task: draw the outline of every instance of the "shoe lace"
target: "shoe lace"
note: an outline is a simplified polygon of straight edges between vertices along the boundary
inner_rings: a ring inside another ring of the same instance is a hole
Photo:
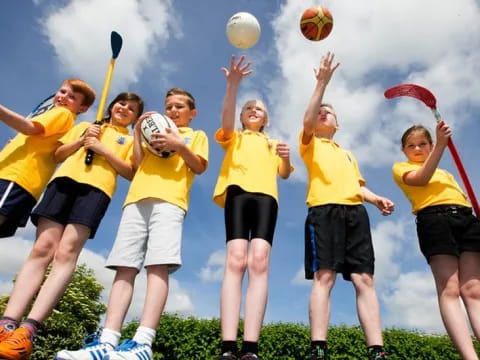
[[[12,335],[2,342],[2,344],[9,344],[9,345],[17,347],[18,345],[22,345],[25,341],[25,340],[29,340],[32,341],[32,339],[28,336],[27,336],[23,333],[14,332]]]
[[[247,353],[241,357],[241,360],[246,360],[259,359],[258,355],[254,354],[256,353],[249,353],[251,352]]]
[[[129,339],[127,340],[125,340],[122,344],[115,348],[116,351],[127,351],[132,349],[139,345],[138,344],[135,340]]]

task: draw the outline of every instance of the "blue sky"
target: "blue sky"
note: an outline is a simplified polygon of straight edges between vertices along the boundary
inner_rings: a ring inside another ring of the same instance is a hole
[[[223,212],[210,200],[224,152],[212,139],[218,125],[226,82],[220,67],[228,65],[232,54],[246,54],[255,72],[242,83],[238,103],[257,96],[266,102],[271,118],[268,134],[291,144],[296,171],[287,181],[280,180],[280,209],[270,266],[270,291],[266,322],[281,321],[308,322],[307,308],[310,284],[303,279],[303,227],[305,215],[306,172],[298,156],[298,137],[305,108],[314,86],[313,69],[328,50],[333,50],[341,63],[324,97],[336,107],[340,127],[336,140],[355,154],[370,190],[394,200],[396,212],[388,218],[381,217],[377,209],[368,205],[376,254],[376,285],[381,305],[384,326],[444,332],[437,309],[433,280],[428,267],[419,252],[410,206],[392,180],[391,165],[404,158],[399,149],[399,137],[412,123],[422,123],[434,128],[434,121],[429,109],[414,99],[384,100],[383,90],[402,82],[418,83],[431,89],[437,96],[439,110],[454,129],[454,138],[474,187],[479,193],[480,175],[477,146],[480,129],[476,116],[480,109],[480,23],[480,2],[476,0],[439,1],[427,0],[381,1],[325,0],[322,4],[330,8],[334,18],[333,32],[326,40],[312,43],[301,36],[298,23],[301,13],[315,2],[302,0],[173,1],[149,0],[26,0],[0,2],[0,103],[26,115],[37,102],[54,91],[65,77],[80,77],[91,83],[100,95],[110,56],[109,34],[114,29],[123,36],[124,44],[115,66],[109,101],[120,91],[136,91],[144,97],[147,110],[162,111],[165,91],[173,86],[188,89],[197,99],[198,115],[191,126],[205,131],[210,138],[210,165],[206,173],[198,177],[192,187],[190,209],[184,225],[183,266],[172,278],[167,310],[202,317],[217,317],[225,246]],[[80,260],[95,269],[98,280],[109,290],[113,273],[102,266],[114,240],[129,182],[121,180],[114,198],[95,239],[88,242]],[[0,265],[0,293],[11,291],[11,279],[20,267],[34,241],[34,228],[30,225],[14,237],[0,240],[0,251],[5,254]],[[251,49],[240,51],[229,44],[225,35],[225,25],[230,16],[239,11],[248,11],[258,18],[262,28],[260,41]],[[357,324],[352,285],[339,277],[332,295],[332,324]],[[139,277],[129,319],[140,315],[145,287],[144,273]],[[5,143],[15,133],[1,123],[0,143]],[[441,166],[456,174],[450,155],[446,153]],[[79,117],[77,121],[92,121],[96,113],[96,103],[90,112]]]

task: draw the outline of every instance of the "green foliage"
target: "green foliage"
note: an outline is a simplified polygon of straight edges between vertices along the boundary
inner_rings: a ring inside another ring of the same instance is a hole
[[[191,317],[183,317],[173,314],[164,314],[157,330],[157,335],[153,345],[154,360],[173,360],[177,359],[204,360],[215,359],[219,352],[221,339],[220,330],[220,323],[218,319],[198,319]],[[420,332],[397,329],[389,329],[384,332],[385,345],[390,354],[389,359],[394,360],[414,359],[419,360],[456,360],[460,358],[448,336],[427,335]],[[310,331],[308,326],[304,324],[282,323],[273,323],[263,326],[259,343],[261,360],[304,360],[309,358]],[[342,325],[329,327],[328,342],[332,360],[363,360],[367,358],[367,349],[361,327],[350,327]],[[132,338],[139,323],[135,321],[128,323],[122,334],[124,338]],[[238,337],[240,346],[243,333],[243,324],[241,322]]]
[[[77,268],[72,281],[53,313],[47,320],[36,338],[32,360],[40,360],[53,359],[55,353],[62,349],[77,349],[82,347],[82,339],[97,330],[100,318],[107,308],[99,301],[102,287],[95,279],[93,271],[82,265]],[[174,360],[178,359],[199,360],[213,360],[218,356],[221,340],[219,319],[199,319],[165,313],[157,329],[157,334],[153,344],[154,360]],[[419,360],[459,360],[460,357],[447,336],[429,335],[419,332],[400,329],[389,329],[384,332],[384,339],[390,360],[414,359]],[[260,355],[263,360],[308,360],[310,339],[310,330],[306,324],[280,323],[271,323],[263,326],[259,343]],[[332,360],[349,360],[366,359],[367,350],[361,327],[331,326],[327,337]],[[138,321],[132,321],[126,325],[122,333],[123,338],[132,338],[138,326]],[[0,312],[4,310],[8,297],[0,297]],[[243,321],[238,332],[238,344],[240,348],[243,333]],[[479,343],[475,343],[478,352],[480,349]]]
[[[96,280],[93,270],[89,269],[84,265],[77,267],[72,280],[65,293],[57,305],[52,314],[45,322],[43,328],[39,331],[35,341],[34,350],[30,360],[40,360],[53,359],[56,352],[61,349],[76,349],[82,347],[82,341],[87,335],[96,331],[102,314],[106,311],[105,305],[100,302],[100,295],[103,288]],[[8,296],[4,296],[0,298],[0,311],[3,312],[8,301]]]

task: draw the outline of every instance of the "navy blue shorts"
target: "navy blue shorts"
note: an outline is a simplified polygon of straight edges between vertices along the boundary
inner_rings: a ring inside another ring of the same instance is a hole
[[[255,193],[247,192],[235,185],[231,185],[227,189],[225,208],[225,212],[226,240],[239,239],[245,239],[250,240],[256,238],[261,238],[272,244],[278,211],[278,205],[276,200],[271,196],[260,193]]]
[[[423,209],[417,213],[416,223],[417,227],[417,233],[421,250],[428,263],[433,255],[449,255],[458,256],[464,251],[480,252],[480,220],[474,216],[470,207],[451,205],[438,205],[428,207]]]
[[[341,272],[345,280],[351,280],[351,273],[374,273],[374,254],[368,215],[363,205],[350,205],[328,204],[309,208],[305,224],[305,279],[313,279],[315,272],[322,269],[328,269]]]
[[[49,183],[42,198],[37,206],[33,211],[31,217],[32,222],[37,226],[39,217],[44,217],[63,225],[72,224],[80,224],[89,227],[91,231],[89,238],[93,238],[110,202],[110,198],[102,191],[90,185],[79,183],[67,177],[62,177],[55,179]]]
[[[13,236],[15,233],[18,227],[25,227],[32,209],[36,203],[36,199],[26,190],[17,184],[8,180],[0,179],[0,214],[6,217],[5,222],[0,227],[0,238]]]

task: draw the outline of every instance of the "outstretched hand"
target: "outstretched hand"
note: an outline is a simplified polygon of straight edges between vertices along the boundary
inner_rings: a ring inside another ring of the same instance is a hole
[[[245,55],[242,55],[236,63],[236,56],[232,54],[230,65],[230,69],[223,67],[221,69],[224,73],[226,78],[229,83],[238,85],[243,78],[251,74],[254,70],[249,69],[251,62],[249,61],[244,64],[245,59]]]
[[[334,72],[338,67],[340,64],[338,61],[333,67],[332,65],[335,55],[333,52],[329,52],[324,56],[322,56],[319,67],[318,69],[314,69],[315,75],[317,79],[317,81],[327,83],[329,82]]]

